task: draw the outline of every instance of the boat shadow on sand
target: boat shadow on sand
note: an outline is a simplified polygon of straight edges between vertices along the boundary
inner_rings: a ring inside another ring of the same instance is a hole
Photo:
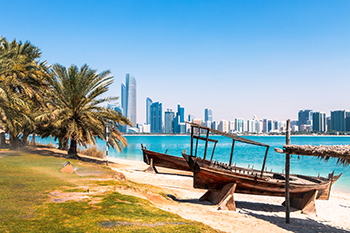
[[[307,219],[291,218],[291,223],[286,225],[284,216],[280,216],[272,213],[280,213],[285,211],[285,207],[281,205],[262,203],[253,202],[241,201],[236,200],[237,212],[252,217],[266,221],[283,229],[293,232],[311,233],[312,232],[333,232],[337,233],[350,232],[350,231],[334,227],[321,222],[316,221],[313,219],[308,217]],[[197,198],[193,199],[179,199],[173,195],[169,194],[167,196],[174,201],[181,203],[187,203],[204,205],[209,206],[214,206],[216,205],[208,201],[200,201]],[[301,210],[295,208],[291,207],[291,212],[297,212]],[[267,214],[260,214],[256,212],[264,212]]]
[[[285,221],[285,217],[273,215],[268,215],[260,214],[252,212],[246,210],[242,210],[241,213],[243,213],[249,216],[266,221],[288,231],[295,232],[309,233],[313,232],[324,233],[332,232],[337,233],[350,232],[349,230],[342,229],[331,226],[314,220],[315,219],[307,218],[308,219],[292,218],[290,220],[290,224],[286,224]]]

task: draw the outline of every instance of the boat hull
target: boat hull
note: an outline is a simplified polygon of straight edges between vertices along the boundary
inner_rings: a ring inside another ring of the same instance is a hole
[[[276,196],[285,197],[285,180],[281,179],[273,179],[273,173],[269,174],[272,179],[264,177],[260,178],[260,174],[253,172],[249,174],[241,172],[248,169],[236,167],[234,170],[229,170],[209,165],[202,162],[205,161],[186,154],[182,154],[190,166],[193,173],[193,184],[194,188],[212,190],[222,190],[224,186],[230,183],[237,183],[235,193],[240,193],[258,195]],[[309,177],[308,179],[298,177],[295,175],[295,180],[290,180],[290,197],[293,198],[301,197],[306,193],[317,190],[318,192],[317,198],[321,199],[325,199],[329,197],[329,195],[323,195],[326,193],[328,194],[332,181],[328,180],[317,179],[313,177]]]
[[[146,164],[150,165],[151,158],[153,161],[153,166],[155,166],[179,170],[187,171],[191,171],[191,170],[188,164],[184,158],[174,156],[166,154],[156,152],[148,150],[144,148],[142,148],[143,154],[143,159]]]

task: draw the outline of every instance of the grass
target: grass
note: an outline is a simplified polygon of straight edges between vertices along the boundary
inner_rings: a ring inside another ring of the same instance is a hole
[[[131,196],[123,195],[117,192],[109,192],[81,201],[69,201],[61,203],[50,202],[48,194],[55,190],[60,190],[66,193],[86,193],[88,189],[80,187],[84,185],[91,185],[90,190],[97,186],[121,186],[128,188],[147,190],[151,190],[152,186],[142,185],[128,181],[112,180],[113,172],[107,167],[90,164],[74,160],[69,160],[76,169],[87,176],[80,177],[76,174],[64,174],[59,171],[67,160],[62,158],[43,156],[21,152],[9,153],[3,152],[4,157],[0,158],[0,232],[114,232],[216,232],[212,228],[200,223],[183,219],[179,216],[154,207],[149,201]],[[105,180],[95,180],[87,177],[100,178],[110,178]],[[95,199],[101,200],[96,203]]]

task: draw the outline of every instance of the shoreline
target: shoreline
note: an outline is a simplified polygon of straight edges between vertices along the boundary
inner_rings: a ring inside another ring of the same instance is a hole
[[[189,134],[123,134],[123,136],[162,136],[192,136]],[[350,135],[317,135],[299,134],[297,135],[291,135],[291,137],[299,137],[297,136],[306,137],[350,137]],[[249,134],[245,135],[237,134],[237,136],[243,137],[247,136],[266,137],[285,137],[285,135],[275,135],[257,134]],[[222,135],[211,134],[211,136],[220,136]]]

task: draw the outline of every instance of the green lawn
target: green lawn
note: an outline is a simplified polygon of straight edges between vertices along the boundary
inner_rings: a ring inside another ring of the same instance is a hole
[[[87,199],[80,201],[69,201],[61,203],[50,202],[48,194],[56,189],[66,192],[88,192],[80,185],[93,185],[98,186],[115,185],[127,187],[136,185],[131,182],[117,180],[96,181],[86,178],[105,178],[112,177],[113,173],[110,169],[103,166],[95,165],[73,160],[69,160],[77,170],[82,177],[76,174],[64,174],[59,171],[67,160],[62,158],[32,154],[21,152],[0,154],[0,232],[114,232],[217,232],[211,228],[200,223],[183,219],[179,216],[153,207],[149,201],[131,196],[123,195],[117,192],[108,192],[103,195],[92,197],[101,201],[97,202]]]

